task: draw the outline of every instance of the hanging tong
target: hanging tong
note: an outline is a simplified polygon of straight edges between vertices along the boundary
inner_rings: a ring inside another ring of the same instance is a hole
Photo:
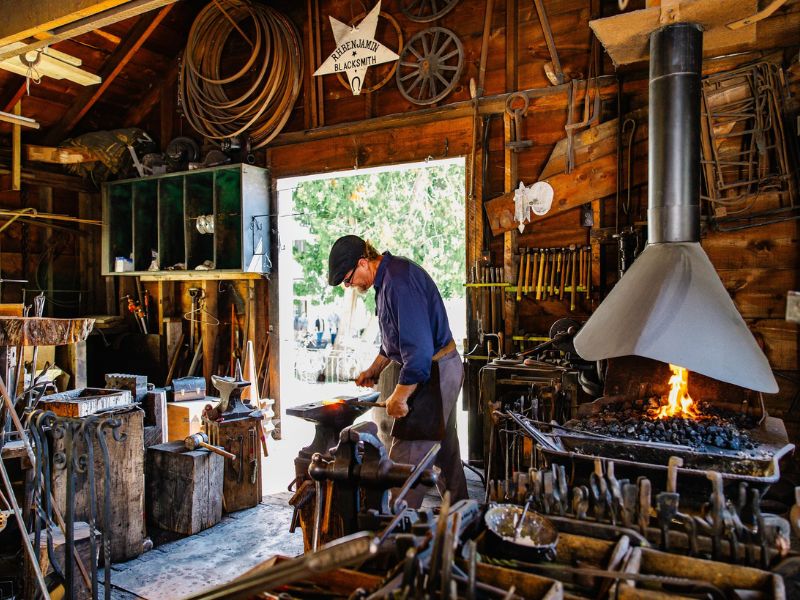
[[[574,168],[574,134],[576,130],[590,126],[599,120],[601,99],[599,85],[597,78],[593,77],[596,49],[596,38],[592,39],[592,54],[586,85],[582,120],[578,123],[573,122],[573,105],[579,81],[572,79],[568,92],[568,119],[565,129],[567,136],[567,149],[566,174],[571,173]],[[594,86],[594,106],[592,110],[591,106],[592,102],[590,88]]]

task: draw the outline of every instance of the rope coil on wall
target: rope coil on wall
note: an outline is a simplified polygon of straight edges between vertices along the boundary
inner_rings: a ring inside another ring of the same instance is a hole
[[[281,131],[299,94],[303,71],[303,62],[300,38],[293,24],[283,15],[270,7],[241,0],[220,0],[208,4],[197,17],[190,30],[181,68],[180,95],[187,120],[196,131],[207,138],[221,140],[245,134],[250,138],[251,150],[263,147]],[[245,42],[250,52],[237,72],[231,73],[231,44]]]

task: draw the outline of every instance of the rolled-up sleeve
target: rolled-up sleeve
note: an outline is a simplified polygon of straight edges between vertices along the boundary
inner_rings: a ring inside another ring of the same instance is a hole
[[[434,344],[430,324],[428,299],[425,293],[412,281],[409,286],[400,294],[395,291],[391,298],[387,298],[392,306],[392,312],[396,317],[396,322],[402,365],[399,375],[399,384],[408,385],[423,383],[429,379],[434,351]]]

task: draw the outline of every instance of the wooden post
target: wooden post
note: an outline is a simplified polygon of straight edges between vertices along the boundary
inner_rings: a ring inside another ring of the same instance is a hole
[[[40,187],[38,191],[39,193],[39,207],[42,212],[53,213],[53,208],[52,187]],[[54,286],[53,279],[53,264],[51,260],[47,262],[45,276],[45,293],[52,295]],[[42,237],[42,247],[40,250],[40,255],[45,249],[53,239],[53,231],[47,228]],[[50,303],[46,301],[45,306],[45,314],[52,314]]]
[[[12,190],[18,191],[21,190],[21,155],[22,151],[21,142],[21,126],[15,123],[12,127],[12,167],[11,171],[12,183]],[[13,110],[13,114],[21,117],[21,99],[14,104]]]
[[[504,140],[505,148],[504,153],[505,163],[504,191],[509,192],[515,188],[518,176],[517,154],[510,149],[508,145],[513,137],[512,131],[514,126],[513,120],[509,114],[504,113]],[[517,326],[517,306],[515,298],[512,294],[504,294],[504,333],[505,337],[504,352],[509,354],[513,347],[512,338]],[[517,237],[518,231],[516,228],[504,233],[503,258],[504,279],[509,282],[513,281],[515,272],[514,267],[515,250],[517,246]]]
[[[202,321],[200,325],[200,335],[202,336],[203,354],[203,375],[206,379],[207,389],[213,389],[211,381],[211,375],[216,374],[217,366],[217,342],[219,326],[209,324],[210,319],[209,314],[218,317],[218,281],[213,280],[203,282],[205,309],[206,313],[201,312],[194,317]]]
[[[506,92],[515,92],[518,88],[518,21],[519,13],[518,0],[506,0]],[[504,192],[511,192],[515,188],[518,177],[517,168],[517,155],[507,146],[514,139],[514,135],[519,136],[520,132],[513,132],[514,125],[509,113],[503,112],[504,124]],[[510,294],[504,294],[503,310],[505,343],[503,350],[508,354],[512,349],[512,338],[517,326],[517,306],[514,297]],[[515,251],[517,244],[517,229],[504,233],[503,256],[503,271],[505,281],[513,281]]]
[[[70,375],[70,383],[68,387],[71,389],[78,389],[87,387],[87,367],[86,342],[83,341],[75,343],[56,347],[56,362],[62,369]]]
[[[99,302],[98,285],[101,281],[100,270],[101,252],[101,230],[98,226],[82,224],[79,229],[88,233],[88,236],[79,236],[79,256],[81,263],[80,273],[81,279],[81,289],[86,290],[86,295],[84,307],[88,315],[103,311],[98,306]],[[98,194],[78,193],[78,217],[89,219],[101,219],[101,209],[100,198]]]

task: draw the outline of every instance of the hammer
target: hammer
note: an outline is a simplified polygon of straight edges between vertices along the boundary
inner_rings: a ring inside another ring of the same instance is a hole
[[[208,442],[208,436],[204,433],[200,432],[189,436],[185,438],[184,443],[186,448],[191,451],[202,447],[210,451],[232,460],[236,460],[236,455],[216,446],[210,445]]]

